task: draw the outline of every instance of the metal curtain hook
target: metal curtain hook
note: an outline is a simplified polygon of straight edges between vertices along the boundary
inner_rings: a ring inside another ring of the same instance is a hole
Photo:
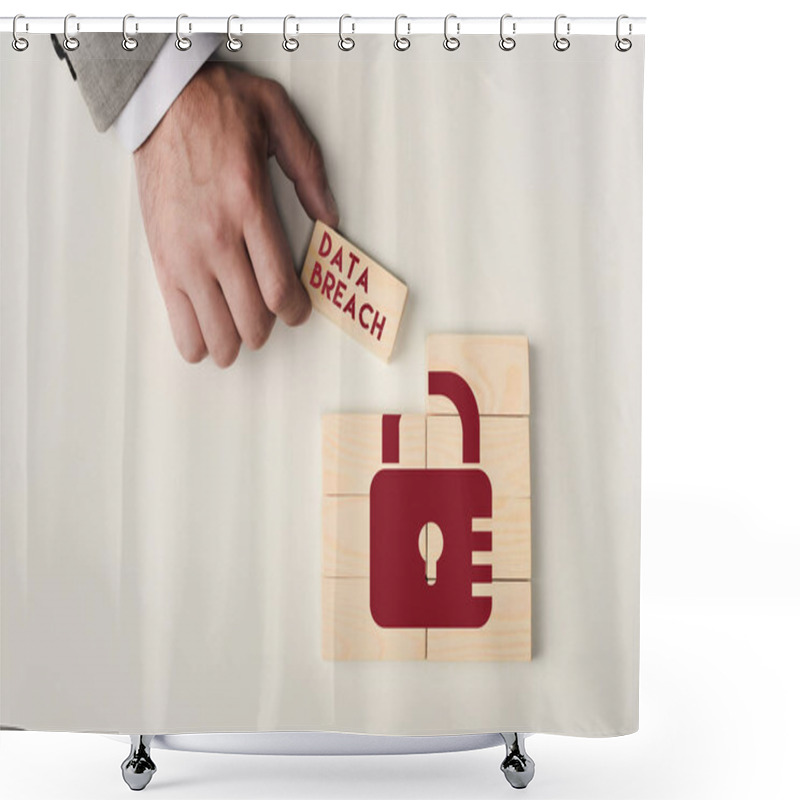
[[[616,21],[616,39],[615,46],[618,51],[622,52],[626,52],[632,48],[632,41],[628,38],[623,38],[620,36],[621,20],[630,18],[626,15],[619,15]],[[628,27],[628,34],[632,34],[632,26],[629,22]]]
[[[226,46],[229,51],[236,52],[242,48],[243,44],[242,40],[233,36],[231,30],[231,24],[234,19],[239,19],[238,15],[229,15],[227,23],[227,39]],[[243,29],[240,25],[240,31]]]
[[[20,14],[14,16],[12,26],[12,46],[15,51],[20,52],[26,50],[29,45],[29,43],[27,39],[18,35],[17,30],[17,24],[19,19],[25,19],[24,15]],[[27,30],[27,23],[26,28]]]
[[[188,18],[188,14],[179,14],[176,19],[176,35],[175,44],[176,48],[182,51],[188,50],[192,45],[191,39],[182,35],[180,29],[181,20]],[[189,31],[191,31],[191,22],[189,25]]]
[[[405,14],[400,14],[395,18],[394,35],[395,35],[394,46],[398,51],[406,51],[411,45],[410,39],[407,36],[402,38],[399,34],[399,21],[402,19],[408,19]],[[407,33],[410,34],[410,23],[407,23]]]
[[[343,24],[345,19],[352,19],[351,15],[345,14],[339,18],[339,40],[338,45],[341,50],[345,51],[349,51],[353,49],[355,45],[355,40],[351,37],[344,37],[343,32]],[[355,32],[355,24],[353,21],[352,26],[352,32]]]
[[[80,43],[78,39],[69,35],[68,28],[69,19],[77,18],[75,14],[70,13],[65,16],[64,21],[64,38],[63,45],[66,50],[73,51],[79,47]],[[79,23],[76,23],[76,30],[80,30]]]
[[[448,25],[450,19],[457,19],[456,14],[448,14],[444,20],[444,38],[443,45],[446,50],[450,51],[454,51],[458,49],[460,45],[460,39],[456,36],[450,36],[448,33]],[[460,23],[456,22],[456,34],[460,33]]]
[[[500,38],[499,45],[502,50],[507,51],[513,50],[516,45],[516,40],[511,36],[506,35],[504,31],[504,24],[506,19],[512,19],[512,14],[503,14],[500,20]],[[516,33],[516,24],[512,21],[512,33]]]
[[[288,26],[288,21],[296,19],[293,15],[288,15],[284,17],[283,30],[283,40],[282,45],[283,49],[289,52],[292,52],[298,49],[300,44],[298,39],[293,37],[289,37],[287,32]],[[299,32],[299,25],[296,25],[296,31]]]
[[[567,15],[560,14],[555,17],[554,24],[554,41],[553,45],[556,50],[563,52],[569,49],[571,43],[568,38],[559,35],[558,27],[560,19],[567,19]],[[570,23],[567,21],[566,30],[568,36],[570,33]]]
[[[138,45],[138,40],[135,38],[128,35],[127,30],[127,23],[129,19],[133,19],[135,15],[127,14],[123,17],[122,26],[122,33],[123,37],[121,45],[127,51],[135,50]],[[138,30],[138,23],[135,28]]]

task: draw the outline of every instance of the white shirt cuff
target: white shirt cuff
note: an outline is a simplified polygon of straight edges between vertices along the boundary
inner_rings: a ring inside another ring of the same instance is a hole
[[[128,102],[113,124],[116,134],[126,148],[132,152],[144,142],[186,85],[224,39],[224,35],[212,33],[196,33],[191,36],[192,46],[187,52],[176,49],[172,36],[165,42]]]

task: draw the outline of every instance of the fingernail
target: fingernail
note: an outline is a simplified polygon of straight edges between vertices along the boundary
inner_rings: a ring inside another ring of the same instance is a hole
[[[326,207],[328,211],[335,219],[337,225],[339,220],[339,213],[337,204],[334,196],[329,186],[326,186],[325,199]]]

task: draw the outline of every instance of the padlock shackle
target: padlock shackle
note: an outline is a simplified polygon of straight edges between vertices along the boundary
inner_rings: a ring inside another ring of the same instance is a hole
[[[383,464],[399,463],[400,459],[399,452],[399,432],[401,415],[397,414],[384,414],[382,418],[382,460]]]
[[[461,420],[462,436],[463,463],[480,463],[480,419],[476,399],[468,383],[457,373],[445,371],[430,371],[429,376],[428,394],[445,396],[453,403]]]

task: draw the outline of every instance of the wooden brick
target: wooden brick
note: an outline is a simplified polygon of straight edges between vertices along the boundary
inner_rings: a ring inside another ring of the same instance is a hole
[[[369,495],[371,482],[376,472],[382,468],[382,414],[325,414],[322,419],[322,452],[323,470],[322,487],[324,495],[342,495],[346,494]],[[425,467],[425,437],[426,417],[420,414],[401,415],[400,430],[399,466],[414,467]]]
[[[325,660],[425,660],[426,640],[425,628],[384,628],[376,624],[370,611],[368,578],[344,578],[322,577],[322,655]]]
[[[492,580],[531,580],[531,519],[529,498],[500,497],[493,499],[493,517],[487,520],[473,519],[473,531],[491,531],[491,551],[473,550],[472,564],[488,564],[492,566]],[[426,559],[426,573],[429,580],[433,578],[432,559]],[[443,533],[443,539],[446,544],[446,538]]]
[[[488,563],[492,565],[492,575],[494,580],[529,580],[531,576],[531,499],[527,498],[495,496],[493,500],[493,515],[486,525],[482,520],[473,520],[473,530],[492,530],[492,549],[487,555],[477,551],[473,553],[473,563]]]
[[[317,221],[314,228],[301,275],[301,279],[309,294],[313,308],[324,315],[342,330],[383,360],[388,361],[392,353],[408,293],[407,287],[397,278],[333,229]]]
[[[428,336],[426,345],[427,371],[451,371],[460,374],[469,384],[476,398],[480,415],[530,415],[529,386],[529,344],[526,336],[510,335],[464,335],[434,334]],[[447,398],[437,395],[428,395],[427,410],[429,414],[456,414],[456,409]]]
[[[331,577],[369,577],[369,498],[365,496],[324,496],[322,500],[322,540],[323,544],[322,569],[323,575]]]
[[[481,450],[479,467],[488,474],[492,484],[493,497],[530,497],[530,449],[528,417],[500,416],[481,416],[480,421]],[[457,416],[430,416],[427,420],[427,467],[462,467],[462,432],[460,420]]]
[[[493,599],[491,616],[486,624],[479,628],[432,628],[427,630],[427,659],[431,661],[527,661],[531,659],[531,583],[527,581],[497,581],[474,588],[473,594],[491,594]]]

